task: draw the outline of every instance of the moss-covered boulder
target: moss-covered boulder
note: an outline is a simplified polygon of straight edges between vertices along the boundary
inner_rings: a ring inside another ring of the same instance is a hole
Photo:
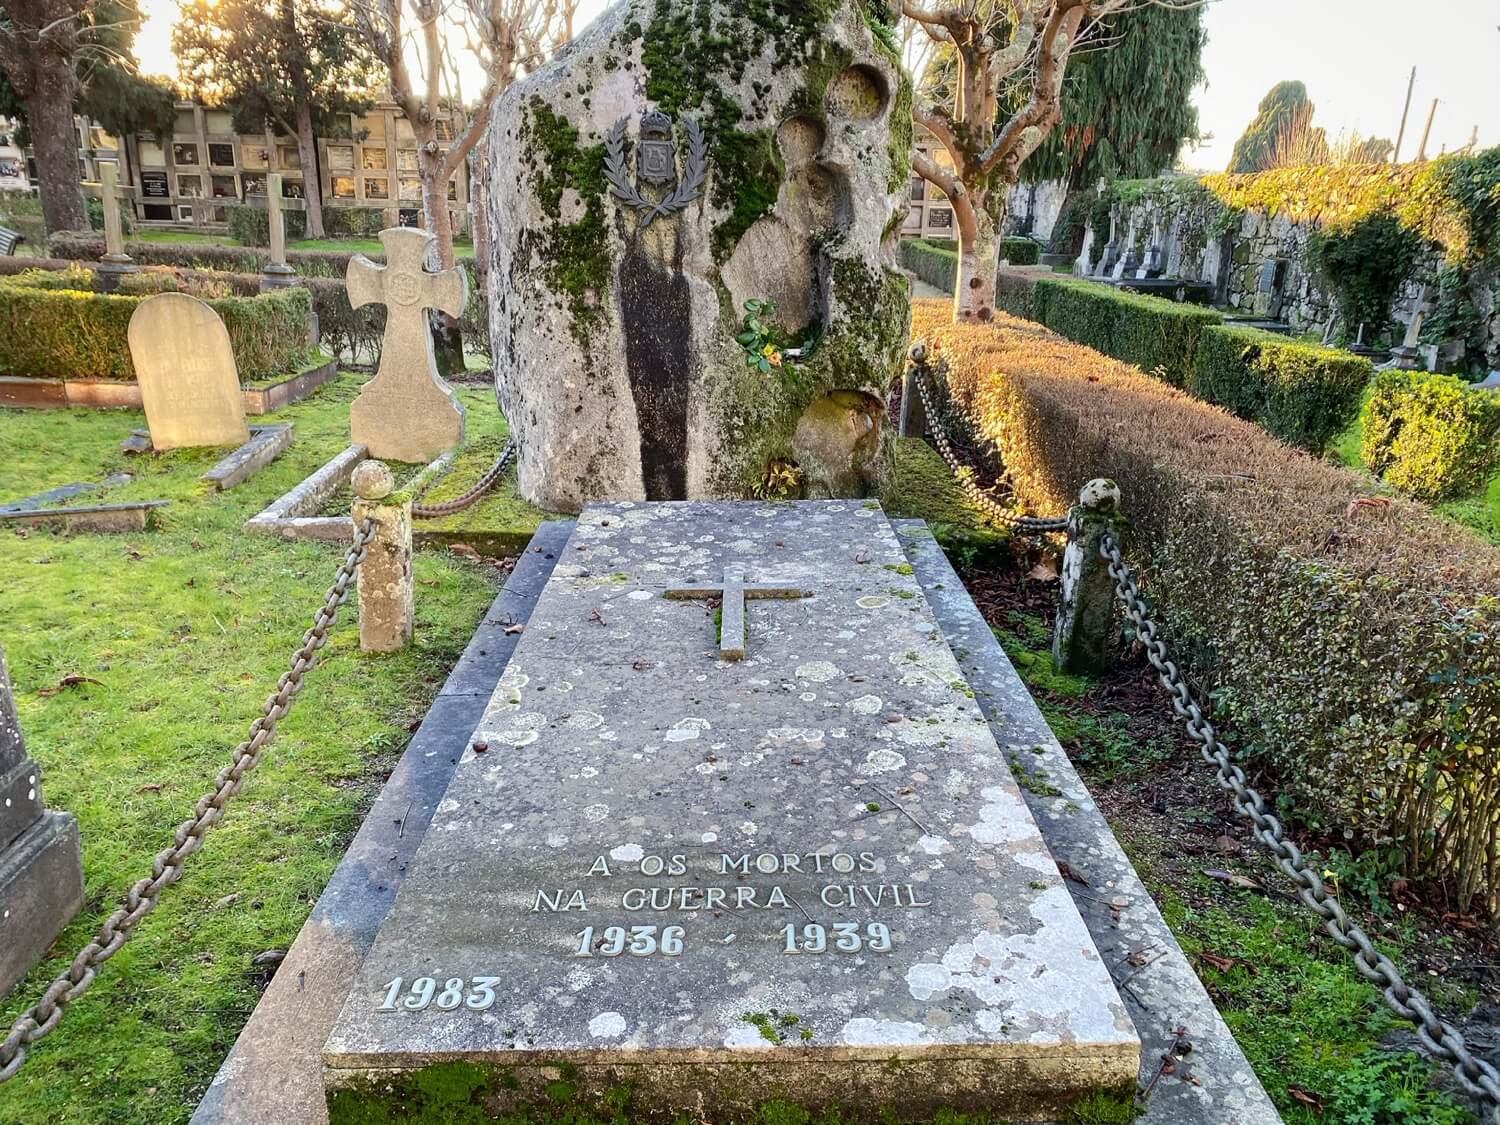
[[[909,322],[906,285],[895,264],[895,233],[906,207],[911,88],[899,64],[885,0],[625,0],[607,11],[552,63],[499,96],[491,126],[490,211],[492,222],[491,324],[499,399],[519,441],[519,488],[524,498],[551,509],[574,510],[590,499],[859,495],[875,491],[890,462],[884,396],[900,365]]]

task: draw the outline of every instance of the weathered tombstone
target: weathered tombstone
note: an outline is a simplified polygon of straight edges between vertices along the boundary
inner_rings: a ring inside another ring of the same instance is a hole
[[[269,238],[269,260],[262,272],[260,287],[262,291],[289,287],[296,284],[296,272],[286,263],[286,236],[281,173],[275,172],[267,175],[266,197]]]
[[[45,953],[49,945],[82,904],[81,842],[73,815],[44,808],[38,765],[27,755],[19,725],[4,655],[0,650],[0,994],[6,993]]]
[[[148,298],[137,307],[129,323],[128,340],[153,446],[157,451],[183,447],[243,444],[249,440],[239,379],[229,335],[217,313],[201,300],[182,293],[165,293]]]
[[[1091,1090],[1133,1090],[1141,1055],[1136,1032],[1016,785],[1041,783],[1025,746],[999,748],[879,505],[840,501],[770,505],[699,503],[587,506],[454,773],[324,1050],[325,1081],[336,1120],[382,1116],[445,1079],[416,1073],[439,1063],[463,1077],[463,1103],[498,1113],[550,1099],[561,1067],[577,1110],[628,1090],[627,1120],[756,1120],[759,1103],[778,1097],[815,1111],[843,1106],[868,1119],[925,1117],[941,1106],[1033,1120],[1058,1118]],[[681,588],[717,589],[726,570],[769,589],[812,596],[750,601],[743,660],[722,661],[714,613],[670,599]]]
[[[1401,344],[1392,349],[1390,366],[1403,370],[1418,370],[1424,368],[1424,359],[1419,345],[1422,330],[1432,297],[1432,286],[1424,285],[1416,301]]]
[[[416,228],[388,228],[379,234],[387,255],[383,267],[358,254],[350,261],[346,276],[351,307],[384,302],[387,312],[380,363],[375,377],[366,383],[350,409],[353,442],[366,445],[371,458],[412,463],[429,461],[463,442],[465,414],[454,392],[438,375],[427,309],[434,308],[456,317],[463,313],[467,292],[466,278],[461,268],[429,273],[424,266],[434,236]],[[552,378],[565,377],[566,372],[554,369]]]
[[[872,5],[855,0],[786,5],[786,13],[757,21],[735,0],[644,0],[611,7],[554,60],[498,97],[491,129],[492,277],[501,279],[489,307],[499,397],[519,443],[518,483],[523,497],[556,510],[575,510],[590,498],[746,497],[760,487],[774,464],[795,463],[810,497],[870,491],[889,465],[884,391],[900,370],[909,317],[906,283],[895,262],[908,173],[909,87],[897,55],[870,26]],[[774,303],[766,319],[787,338],[751,342],[757,359],[768,343],[774,358],[760,371],[739,341],[747,300]],[[811,354],[792,360],[784,348],[815,339]]]
[[[100,196],[103,215],[106,251],[101,259],[98,270],[101,280],[101,287],[106,291],[112,291],[117,287],[120,275],[136,272],[137,267],[125,250],[122,219],[118,194],[118,169],[114,163],[105,162],[100,164]]]

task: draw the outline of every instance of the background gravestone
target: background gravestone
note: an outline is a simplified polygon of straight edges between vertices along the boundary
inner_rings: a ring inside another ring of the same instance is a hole
[[[911,94],[880,7],[860,0],[833,0],[772,7],[711,0],[640,0],[611,7],[553,62],[497,98],[491,131],[492,327],[499,400],[519,442],[519,491],[545,508],[576,510],[587,499],[742,497],[762,489],[773,467],[793,463],[807,496],[858,495],[873,490],[889,461],[883,399],[901,364],[909,317],[906,283],[895,267],[895,235],[907,208]],[[786,345],[822,333],[807,363],[756,370],[737,339],[747,300],[771,300]]]
[[[7,991],[44,955],[49,945],[82,903],[82,879],[79,836],[75,819],[69,814],[46,810],[42,799],[39,766],[27,756],[20,730],[4,656],[0,651],[0,995]]]
[[[164,293],[143,301],[130,318],[128,340],[154,449],[163,450],[184,447],[242,444],[250,439],[237,370],[228,332],[216,312],[202,301],[182,293]]]

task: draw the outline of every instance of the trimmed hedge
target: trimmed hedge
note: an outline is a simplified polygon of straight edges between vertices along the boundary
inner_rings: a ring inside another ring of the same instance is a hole
[[[384,209],[324,204],[323,210],[324,229],[327,236],[333,238],[354,238],[375,237],[387,226]],[[228,208],[228,229],[230,237],[246,246],[269,247],[269,214],[267,209],[236,203]],[[283,210],[287,239],[303,239],[306,234],[306,215],[303,211]]]
[[[929,284],[951,294],[956,284],[959,257],[955,240],[946,240],[906,238],[899,241],[901,264]],[[1022,237],[1001,238],[1001,256],[1015,266],[1035,265],[1039,260],[1040,246],[1033,240]]]
[[[1500,470],[1500,392],[1476,390],[1458,378],[1447,375],[1392,370],[1379,373],[1364,411],[1361,458],[1366,467],[1398,490],[1426,500],[1447,499],[1473,491]]]
[[[269,262],[269,253],[253,247],[220,245],[212,243],[163,243],[127,241],[125,250],[137,264],[241,273],[259,273]],[[303,276],[344,278],[352,254],[344,251],[308,251],[288,250],[287,263]],[[105,253],[104,239],[77,232],[61,232],[52,236],[48,243],[50,257],[80,261],[99,261]],[[368,255],[374,260],[382,260],[380,255]]]
[[[1257,422],[1271,434],[1299,448],[1318,453],[1352,421],[1373,371],[1370,360],[1349,353],[1294,341],[1265,331],[1209,324],[1200,331],[1188,389],[1198,397],[1224,407],[1241,418]]]
[[[1221,323],[1222,317],[1214,310],[1124,291],[1084,280],[1062,278],[1040,278],[1034,286],[1033,301],[1037,319],[1052,331],[1153,373],[1178,387],[1185,386],[1191,375],[1198,338],[1204,328]]]
[[[1111,476],[1121,484],[1128,529],[1123,542],[1174,652],[1213,693],[1218,722],[1252,774],[1262,770],[1300,823],[1334,840],[1347,827],[1357,845],[1389,849],[1406,875],[1440,880],[1455,909],[1500,917],[1500,608],[1495,587],[1500,551],[1410,501],[1395,499],[1375,511],[1360,503],[1372,490],[1362,476],[1288,449],[1256,427],[1092,351],[1006,325],[954,325],[944,302],[918,301],[912,333],[935,344],[950,367],[950,391],[983,436],[996,444],[1015,492],[1033,511],[1065,511],[1088,479]]]
[[[144,297],[47,287],[52,280],[30,285],[23,276],[0,280],[0,374],[19,376],[133,380],[135,376],[126,335],[130,318]],[[206,302],[221,316],[228,330],[241,381],[269,378],[295,369],[308,354],[307,333],[310,297],[303,289],[295,288],[258,296],[234,296],[211,299]]]

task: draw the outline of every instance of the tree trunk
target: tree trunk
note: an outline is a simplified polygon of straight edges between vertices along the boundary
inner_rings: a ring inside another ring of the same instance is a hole
[[[999,241],[997,235],[1000,223],[981,200],[977,208],[968,194],[954,196],[952,200],[959,237],[959,265],[954,294],[954,322],[990,321],[993,317]]]
[[[476,144],[470,163],[471,174],[470,188],[472,241],[474,249],[475,272],[477,288],[481,297],[487,295],[489,288],[489,269],[490,235],[488,208],[489,201],[488,180],[488,140],[481,140]]]
[[[316,141],[313,128],[311,107],[304,103],[298,107],[296,120],[299,157],[301,163],[305,211],[305,236],[312,239],[321,239],[325,237],[322,211],[321,188],[317,162]]]
[[[89,223],[82,190],[73,111],[76,83],[71,60],[43,51],[34,61],[35,86],[25,103],[35,157],[44,219],[49,234],[65,230],[89,230]]]
[[[445,152],[436,144],[435,131],[429,124],[430,135],[425,138],[419,135],[418,166],[422,189],[424,218],[428,231],[435,236],[439,266],[444,269],[453,268],[455,261],[452,224],[447,199],[447,178],[444,174]],[[433,336],[439,372],[446,376],[465,369],[460,321],[443,313],[435,311],[432,315]]]

